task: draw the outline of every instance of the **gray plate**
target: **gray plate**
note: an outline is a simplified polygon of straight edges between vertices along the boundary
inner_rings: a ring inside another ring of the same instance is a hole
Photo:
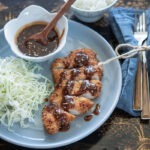
[[[113,62],[104,66],[104,74],[102,82],[103,85],[101,95],[95,102],[101,104],[101,111],[99,116],[95,116],[91,121],[87,122],[84,121],[83,116],[78,117],[75,121],[72,122],[70,130],[67,132],[61,132],[55,135],[49,135],[44,131],[41,120],[41,110],[37,113],[36,126],[31,124],[29,128],[24,129],[20,128],[18,124],[14,125],[13,132],[8,131],[4,126],[0,125],[0,138],[1,138],[7,141],[21,146],[33,148],[54,148],[70,144],[79,140],[85,137],[90,134],[102,125],[106,121],[113,111],[117,104],[121,89],[122,79],[121,70],[120,65],[118,61]],[[98,34],[89,28],[73,21],[69,21],[69,32],[66,45],[64,49],[53,57],[49,62],[41,63],[44,69],[43,74],[51,78],[50,74],[52,73],[49,70],[51,62],[57,57],[61,57],[65,56],[72,50],[85,47],[93,49],[97,54],[98,59],[102,61],[107,60],[107,59],[116,56],[113,50],[106,40]],[[8,45],[4,37],[3,29],[0,32],[0,57],[12,56],[13,54]]]

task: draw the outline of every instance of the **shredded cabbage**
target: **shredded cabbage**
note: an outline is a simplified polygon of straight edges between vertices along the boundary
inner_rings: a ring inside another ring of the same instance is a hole
[[[30,62],[25,61],[21,59],[13,57],[8,57],[4,59],[0,59],[0,123],[1,123],[9,128],[13,126],[15,122],[16,123],[19,122],[21,127],[28,127],[26,126],[26,122],[30,122],[34,117],[37,110],[38,112],[40,105],[44,104],[44,99],[49,96],[53,89],[53,85],[51,81],[39,73],[41,69],[42,68],[38,65],[34,65]]]

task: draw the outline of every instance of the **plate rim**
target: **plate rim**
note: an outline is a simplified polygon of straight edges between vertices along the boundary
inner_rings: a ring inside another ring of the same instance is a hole
[[[55,144],[52,145],[52,143],[48,144],[37,145],[36,147],[36,144],[29,144],[25,142],[20,143],[13,139],[3,135],[3,137],[1,133],[0,134],[0,138],[8,142],[22,147],[29,148],[39,149],[50,148],[56,148],[64,146],[75,143],[76,142],[84,138],[85,138],[91,134],[104,124],[106,121],[110,116],[116,107],[119,100],[119,97],[121,93],[122,81],[122,75],[121,66],[118,60],[116,60],[116,62],[118,66],[118,70],[119,74],[118,75],[120,79],[118,85],[120,85],[120,87],[118,87],[118,93],[115,100],[113,104],[110,108],[110,110],[105,117],[101,122],[101,124],[96,124],[93,128],[89,130],[85,133],[85,132],[79,136],[71,138],[71,141],[70,139],[66,140],[62,143],[62,142],[57,143],[57,145]],[[112,47],[101,34],[97,32],[91,28],[81,23],[77,22],[73,20],[68,20],[69,25],[70,24],[74,24],[78,26],[80,25],[82,27],[86,28],[86,29],[102,39],[108,46],[111,49],[114,56],[116,55]],[[3,32],[4,28],[0,29],[0,32]]]

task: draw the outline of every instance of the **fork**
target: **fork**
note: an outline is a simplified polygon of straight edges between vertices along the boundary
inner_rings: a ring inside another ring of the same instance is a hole
[[[135,85],[135,91],[133,105],[133,109],[136,110],[142,110],[142,95],[143,97],[142,92],[142,55],[140,52],[139,57],[138,66],[137,71]],[[136,14],[135,17],[135,22],[138,18],[139,20],[139,22],[137,23],[135,23],[134,33],[134,37],[138,42],[139,47],[141,44],[142,46],[143,41],[146,39],[147,35],[144,33],[143,32],[143,23],[142,19],[143,21],[142,17],[144,16],[140,16],[139,18],[139,14]]]
[[[147,69],[147,65],[146,54],[145,52],[141,52],[139,55],[139,59],[137,73],[136,78],[135,95],[134,99],[133,108],[135,110],[142,110],[142,119],[150,119],[150,107],[149,90],[149,82]],[[135,25],[135,29],[134,36],[137,41],[138,41],[138,46],[143,45],[144,42],[147,38],[148,34],[146,30],[146,17],[144,11],[139,17],[139,22]]]

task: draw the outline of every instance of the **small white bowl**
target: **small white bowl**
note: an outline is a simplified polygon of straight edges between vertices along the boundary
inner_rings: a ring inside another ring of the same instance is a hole
[[[17,45],[16,42],[16,35],[19,30],[26,25],[31,23],[34,22],[41,21],[45,22],[49,22],[53,19],[56,14],[57,13],[50,13],[42,7],[34,5],[31,5],[23,10],[16,19],[13,19],[7,23],[4,27],[4,31],[5,37],[12,50],[17,56],[22,58],[28,60],[36,62],[42,62],[47,60],[55,54],[59,52],[64,46],[65,45],[68,31],[68,21],[66,17],[64,16],[57,22],[56,27],[59,36],[61,36],[63,34],[59,42],[58,48],[53,52],[49,54],[44,56],[36,57],[28,56],[24,54],[19,50]]]
[[[73,5],[71,7],[72,11],[73,11],[75,16],[80,20],[84,22],[90,23],[95,22],[102,18],[105,12],[106,14],[108,11],[118,0],[114,0],[111,4],[106,7],[102,8],[98,10],[87,10],[78,8]],[[68,0],[64,0],[65,2]]]

